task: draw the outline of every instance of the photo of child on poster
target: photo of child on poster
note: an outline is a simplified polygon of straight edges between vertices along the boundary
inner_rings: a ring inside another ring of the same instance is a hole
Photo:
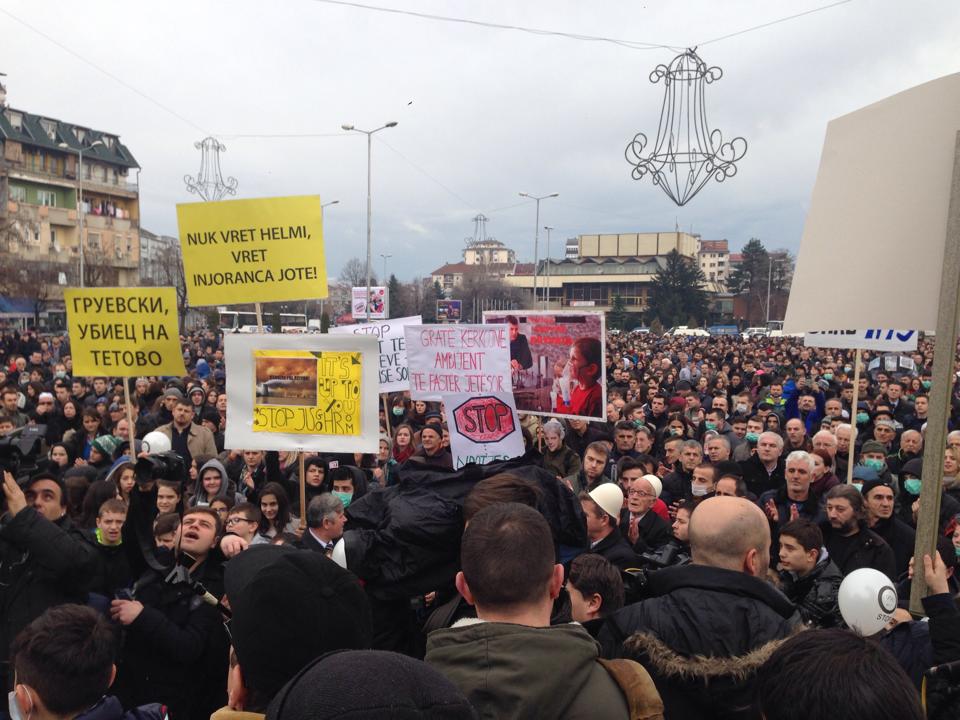
[[[604,318],[602,313],[568,312],[536,313],[519,311],[514,313],[484,312],[484,322],[488,324],[507,324],[509,328],[511,379],[517,411],[539,415],[577,417],[590,420],[603,420],[606,401],[605,375]]]

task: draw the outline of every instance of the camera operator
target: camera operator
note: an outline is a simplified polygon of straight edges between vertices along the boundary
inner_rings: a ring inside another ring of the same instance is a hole
[[[71,602],[83,602],[86,594],[84,586],[91,576],[96,564],[95,551],[72,527],[66,515],[66,497],[62,481],[50,473],[40,473],[32,477],[22,490],[11,473],[4,471],[3,476],[4,513],[0,518],[0,669],[0,679],[6,692],[12,683],[12,673],[8,665],[8,649],[15,635],[51,606]]]
[[[205,591],[217,599],[223,594],[223,570],[216,544],[221,531],[219,515],[208,507],[188,509],[183,515],[175,555],[176,563],[171,565],[169,550],[139,547],[149,568],[134,584],[133,599],[114,599],[110,611],[112,618],[127,630],[116,687],[116,693],[125,707],[157,701],[167,705],[172,718],[205,720],[226,701],[225,681],[228,643],[217,605],[204,596]]]

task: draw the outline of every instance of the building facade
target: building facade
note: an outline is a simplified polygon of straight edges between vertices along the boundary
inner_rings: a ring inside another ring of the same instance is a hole
[[[138,285],[140,274],[139,205],[138,185],[130,181],[130,171],[140,168],[128,149],[121,143],[118,136],[1,105],[0,110],[0,277],[0,293],[9,297],[33,298],[39,296],[53,304],[62,299],[62,288],[79,285],[81,211],[83,226],[85,276],[87,286]],[[82,183],[82,204],[78,202]],[[82,171],[79,160],[83,150]]]
[[[139,275],[141,284],[153,286],[168,284],[174,284],[176,277],[179,273],[176,266],[182,262],[179,239],[175,237],[155,234],[143,228],[139,228]]]

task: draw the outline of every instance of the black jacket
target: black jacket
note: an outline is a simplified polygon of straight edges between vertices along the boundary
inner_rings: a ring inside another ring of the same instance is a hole
[[[88,592],[98,594],[112,600],[116,591],[123,588],[130,588],[135,580],[129,561],[129,551],[122,544],[113,546],[102,545],[98,542],[95,530],[83,532],[82,538],[93,548],[96,561],[94,568],[86,585]]]
[[[639,532],[639,539],[633,546],[634,552],[640,554],[647,552],[654,552],[668,543],[672,538],[671,526],[667,522],[651,509],[641,518],[638,526]],[[630,512],[628,508],[624,507],[620,516],[619,527],[620,533],[629,546],[629,534]]]
[[[166,708],[159,704],[151,704],[137,707],[125,712],[119,700],[115,696],[106,695],[97,704],[77,716],[74,720],[166,720],[167,716]]]
[[[623,608],[607,620],[599,635],[603,657],[628,657],[641,663],[651,675],[663,699],[666,718],[752,718],[750,683],[757,670],[783,640],[793,633],[800,621],[793,604],[777,589],[763,580],[734,571],[700,565],[686,565],[655,571],[649,578],[650,599]]]
[[[839,626],[842,622],[838,603],[838,592],[842,577],[840,571],[828,556],[822,556],[812,571],[800,579],[790,572],[782,571],[780,577],[784,594],[797,606],[801,618],[805,624],[822,628]]]
[[[894,582],[897,578],[895,558],[892,548],[882,538],[871,530],[861,520],[860,531],[852,543],[843,543],[842,551],[838,542],[839,536],[833,529],[828,521],[820,524],[824,539],[824,544],[827,548],[833,561],[844,576],[857,569],[865,567],[873,568],[885,574]]]
[[[206,603],[190,585],[166,582],[161,574],[151,569],[136,583],[135,598],[144,605],[143,611],[126,629],[124,645],[113,690],[125,707],[157,702],[170,707],[170,717],[182,720],[205,720],[226,702],[225,683],[229,645],[219,609]],[[222,566],[208,559],[191,575],[218,598],[222,595]]]
[[[613,529],[608,535],[591,548],[590,552],[601,555],[621,571],[626,569],[639,567],[639,559],[630,547],[617,530]]]
[[[691,500],[693,497],[691,490],[692,472],[687,472],[678,462],[677,469],[667,475],[663,478],[661,498],[668,504],[685,500]]]
[[[66,516],[53,524],[28,506],[12,517],[7,513],[0,522],[0,666],[0,681],[8,691],[13,671],[7,667],[9,647],[16,634],[50,607],[65,603],[85,603],[84,584],[95,567],[96,559],[93,549],[71,525]]]
[[[913,557],[915,541],[915,530],[894,515],[890,518],[885,520],[878,520],[871,530],[885,540],[892,549],[894,554],[896,575],[893,580],[907,572],[910,559]]]
[[[741,462],[740,466],[748,491],[759,497],[766,491],[779,489],[785,485],[785,461],[783,457],[779,458],[773,473],[768,473],[758,455],[754,454],[748,460]]]

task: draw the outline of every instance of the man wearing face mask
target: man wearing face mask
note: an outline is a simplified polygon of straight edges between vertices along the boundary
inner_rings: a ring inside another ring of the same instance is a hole
[[[116,675],[116,636],[108,621],[92,608],[66,603],[49,609],[24,629],[15,639],[11,652],[16,684],[8,699],[9,716],[14,720],[60,720],[67,717],[76,720],[167,720],[166,708],[159,704],[144,705],[126,713],[117,697],[106,695]]]
[[[870,468],[875,471],[878,477],[888,483],[892,483],[892,477],[889,469],[886,464],[887,448],[881,443],[875,440],[868,440],[861,446],[860,461],[861,465]]]
[[[96,568],[97,558],[94,550],[71,525],[66,515],[66,496],[62,481],[52,474],[40,473],[29,480],[24,491],[9,472],[3,472],[4,507],[6,511],[0,518],[0,681],[6,691],[12,680],[12,670],[7,664],[7,653],[14,636],[49,607],[69,602],[83,602],[86,595],[84,585]]]
[[[905,463],[899,475],[901,491],[897,508],[897,515],[903,522],[915,528],[915,507],[918,503],[922,485],[922,458],[916,458]],[[941,494],[939,524],[940,533],[943,533],[947,527],[960,512],[960,503],[944,490]]]

